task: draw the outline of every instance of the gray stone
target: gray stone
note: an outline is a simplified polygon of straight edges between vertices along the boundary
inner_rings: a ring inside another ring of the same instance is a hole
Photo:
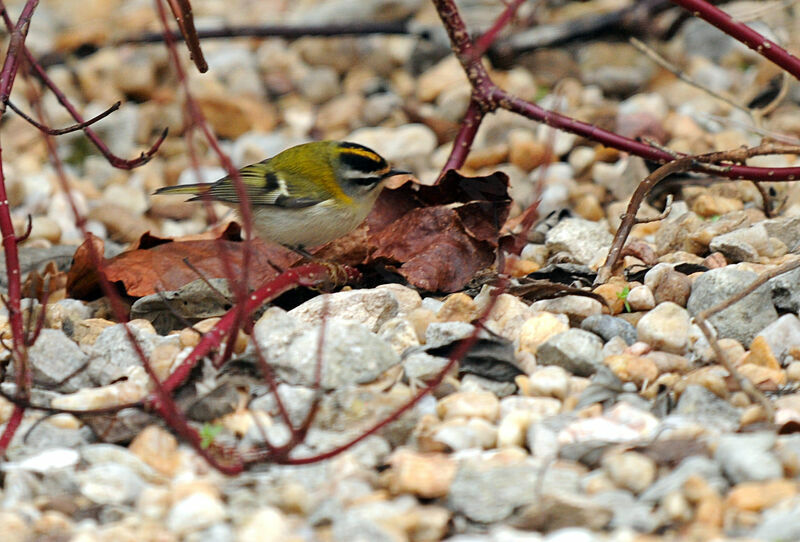
[[[595,183],[605,187],[618,200],[622,201],[629,197],[644,178],[648,176],[649,172],[642,158],[632,155],[623,155],[616,163],[611,164],[600,161],[594,163],[591,174]]]
[[[749,345],[754,337],[763,329],[779,317],[772,303],[769,286],[765,284],[741,300],[710,318],[710,322],[715,328],[720,338],[734,338],[744,345]],[[709,270],[695,280],[687,306],[688,310],[693,316],[722,302],[746,288],[758,277],[755,273],[728,267]]]
[[[629,346],[635,342],[637,337],[636,330],[632,324],[620,318],[614,317],[610,315],[603,314],[588,316],[581,324],[581,328],[587,331],[597,334],[606,342],[610,341],[613,337],[621,337]]]
[[[579,326],[585,318],[595,315],[602,314],[603,306],[598,300],[585,296],[570,295],[553,299],[547,299],[536,301],[529,306],[532,311],[538,311],[549,312],[559,314],[564,314],[569,318],[570,326]]]
[[[472,335],[474,329],[474,325],[464,322],[432,322],[426,329],[426,339],[425,344],[426,348],[434,348],[440,346],[446,345],[458,340],[464,339]]]
[[[746,228],[738,229],[715,237],[708,246],[711,251],[717,251],[723,254],[728,262],[758,261],[759,256],[777,257],[786,253],[786,246],[777,239],[771,240],[765,227],[759,223]]]
[[[639,54],[627,43],[616,43],[596,42],[588,44],[580,49],[578,59],[581,75],[584,83],[598,85],[606,94],[629,94],[635,92],[640,92],[654,74],[654,67],[652,63],[644,62],[645,58]]]
[[[800,245],[800,216],[794,216],[790,217],[780,217],[760,222],[766,229],[769,236],[778,239],[784,243],[790,252],[796,252]]]
[[[95,503],[117,505],[134,503],[145,486],[145,483],[137,473],[126,465],[120,465],[109,463],[105,463],[92,466],[85,470],[78,473],[78,479],[80,486],[80,491],[82,495]]]
[[[602,365],[603,357],[602,351],[603,343],[595,334],[579,329],[571,329],[564,332],[556,334],[540,345],[537,351],[537,362],[541,365],[557,365],[578,376],[591,376]]]
[[[760,481],[774,479],[783,477],[783,469],[780,462],[772,450],[776,440],[776,435],[772,432],[760,432],[747,434],[731,434],[720,437],[715,454],[715,459],[719,462],[728,478],[735,484],[748,481]]]
[[[562,220],[546,233],[546,245],[551,254],[558,252],[567,252],[573,257],[575,262],[588,265],[603,255],[608,249],[612,241],[612,237],[605,222],[595,222],[579,218],[567,218]]]
[[[543,495],[531,504],[523,508],[514,520],[515,526],[534,531],[553,531],[568,527],[583,527],[595,530],[600,530],[606,527],[614,515],[607,502],[584,495],[564,493],[560,493]]]
[[[376,333],[385,322],[398,315],[399,309],[398,301],[389,289],[365,289],[339,292],[315,297],[288,312],[299,321],[317,325],[325,318],[330,319],[351,320],[362,324],[372,331]]]
[[[38,385],[55,389],[68,393],[76,391],[90,384],[90,380],[85,367],[88,357],[75,342],[68,338],[63,331],[54,329],[42,329],[34,345],[28,349],[28,357],[33,373],[34,380]],[[65,378],[77,372],[74,376],[65,382]]]
[[[658,502],[670,493],[681,491],[684,484],[690,476],[698,476],[704,479],[709,485],[720,493],[724,493],[728,487],[728,483],[723,476],[718,463],[704,456],[692,456],[685,459],[672,471],[659,479],[639,496],[640,502],[653,503]]]
[[[794,314],[785,314],[777,320],[766,327],[759,333],[766,341],[775,357],[780,361],[786,356],[790,348],[800,346],[800,319]]]
[[[795,498],[789,506],[782,506],[769,509],[764,511],[761,523],[750,534],[750,538],[754,540],[783,541],[800,540],[800,524],[797,520],[800,515],[800,499]]]
[[[349,384],[371,382],[386,370],[400,362],[398,354],[366,326],[351,320],[326,319],[324,325],[312,326],[299,322],[288,314],[269,311],[254,326],[254,335],[260,350],[282,381],[291,384],[311,387],[315,385],[317,369],[321,367],[321,386],[325,389],[337,389]],[[320,332],[324,335],[320,343]]]
[[[739,410],[704,387],[697,385],[688,385],[681,395],[674,413],[711,427],[715,427],[723,431],[732,431],[738,427],[740,418]]]
[[[447,499],[450,508],[474,521],[485,523],[497,522],[509,517],[517,507],[533,504],[539,499],[539,490],[549,493],[564,492],[570,494],[578,493],[579,480],[577,471],[553,466],[543,470],[541,462],[530,459],[525,459],[515,463],[494,463],[490,461],[475,459],[462,462],[453,481]],[[544,480],[538,480],[543,474]]]
[[[142,365],[140,356],[131,343],[124,324],[118,324],[104,329],[90,349],[90,358],[87,373],[94,383],[104,386],[127,376],[130,368]],[[178,343],[178,336],[162,337],[144,328],[134,325],[128,325],[144,356],[149,357],[156,346],[165,343]]]
[[[312,388],[301,386],[292,386],[284,383],[280,383],[277,390],[283,406],[286,410],[292,425],[297,426],[303,422],[308,414],[316,393]],[[281,416],[276,400],[275,396],[271,391],[267,390],[264,394],[252,400],[249,405],[249,409],[254,410],[263,410],[278,418]]]
[[[683,50],[688,51],[703,51],[703,55],[714,63],[719,63],[722,58],[729,53],[736,43],[734,39],[717,28],[707,24],[698,19],[690,19],[682,26],[680,34],[683,42]]]
[[[415,352],[407,356],[403,360],[403,369],[405,377],[411,382],[421,382],[435,377],[449,362],[448,358],[434,356],[421,351]]]
[[[780,275],[770,280],[768,284],[771,289],[773,303],[777,309],[794,313],[800,312],[800,268]]]
[[[653,511],[651,504],[638,501],[630,491],[617,490],[613,491],[603,491],[592,496],[593,500],[611,510],[613,514],[609,527],[613,529],[622,528],[634,529],[639,532],[653,532],[659,525],[659,519]]]
[[[231,308],[234,296],[229,286],[227,279],[197,279],[176,290],[157,293],[142,297],[135,301],[131,307],[130,319],[143,318],[151,322],[157,331],[165,334],[174,329],[182,329],[187,321],[197,321],[202,319],[221,316]]]

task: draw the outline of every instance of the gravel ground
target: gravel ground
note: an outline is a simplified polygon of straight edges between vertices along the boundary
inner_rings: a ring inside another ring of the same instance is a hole
[[[729,362],[771,401],[775,421],[718,360],[693,318],[793,257],[800,244],[800,186],[773,183],[775,218],[766,218],[760,192],[747,181],[681,184],[667,218],[635,226],[624,267],[648,270],[592,289],[603,300],[575,295],[532,302],[510,292],[494,297],[490,287],[434,297],[396,283],[313,298],[289,310],[271,306],[236,343],[237,366],[221,373],[205,365],[177,399],[189,418],[216,442],[244,449],[287,441],[289,431],[254,361],[256,346],[268,355],[288,417],[297,424],[319,396],[319,412],[296,456],[311,456],[345,443],[407,402],[446,362],[441,349],[473,333],[473,320],[490,309],[478,353],[399,419],[330,460],[303,466],[263,464],[236,476],[222,476],[150,413],[128,408],[112,418],[28,413],[1,466],[0,519],[4,541],[369,541],[546,542],[696,540],[800,540],[800,392],[800,270],[776,278],[710,319]],[[449,153],[454,131],[469,102],[470,86],[448,48],[410,36],[374,36],[362,38],[240,39],[204,42],[210,71],[197,75],[181,47],[193,93],[236,166],[252,163],[302,141],[327,138],[362,142],[428,184],[435,180]],[[48,68],[48,73],[89,117],[122,99],[123,107],[96,126],[113,151],[130,158],[147,148],[165,126],[171,134],[151,163],[132,171],[115,170],[76,133],[57,138],[73,197],[111,257],[148,231],[173,238],[207,230],[203,207],[149,194],[159,187],[197,179],[185,142],[181,93],[162,44],[111,46]],[[677,151],[698,153],[758,144],[764,136],[800,137],[799,87],[792,82],[785,100],[756,127],[750,115],[661,69],[626,43],[598,41],[526,54],[510,69],[491,72],[499,84],[520,97],[631,137],[648,136]],[[630,193],[649,171],[641,159],[501,111],[485,118],[463,172],[482,175],[501,170],[510,177],[514,216],[533,203],[541,186],[540,217],[555,213],[531,231],[520,258],[510,264],[518,278],[553,265],[590,275],[602,264]],[[141,399],[152,384],[106,302],[68,299],[62,288],[45,306],[27,299],[33,315],[45,309],[45,328],[28,352],[36,385],[32,400],[56,408],[98,408]],[[23,270],[35,270],[53,259],[63,271],[82,238],[36,130],[9,112],[3,123],[3,162],[15,224],[22,233],[31,214],[32,233],[21,249]],[[198,28],[265,23],[316,23],[413,17],[414,23],[439,28],[434,8],[422,0],[206,1],[193,2]],[[37,56],[83,43],[106,43],[160,28],[151,1],[43,2],[33,17],[28,44]],[[658,49],[704,85],[746,104],[776,73],[775,68],[701,21],[690,21]],[[130,325],[161,379],[197,344],[198,336],[185,328],[165,333],[143,318]],[[758,28],[793,49],[798,18],[779,8],[756,11]],[[606,11],[632,2],[594,0],[542,9],[551,23]],[[460,1],[470,28],[484,28],[503,8],[501,1]],[[194,137],[202,181],[225,175],[201,137]],[[52,95],[44,94],[43,107],[54,127],[71,123]],[[751,165],[798,166],[795,155],[753,158]],[[27,106],[24,80],[18,79],[11,101]],[[320,393],[312,388],[321,343],[323,363]],[[0,423],[8,422],[13,405],[0,399]],[[0,386],[6,394],[15,391],[13,371]],[[641,217],[661,212],[645,203]],[[753,3],[736,2],[734,9],[753,10]],[[216,318],[195,325],[208,331]]]

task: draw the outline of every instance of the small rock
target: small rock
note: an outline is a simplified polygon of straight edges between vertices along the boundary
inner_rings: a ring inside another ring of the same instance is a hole
[[[682,273],[669,269],[663,274],[654,291],[653,295],[656,304],[660,304],[666,302],[672,302],[682,307],[686,306],[689,297],[691,293],[692,286],[691,279]]]
[[[783,360],[788,354],[792,346],[800,345],[800,319],[794,314],[784,314],[779,319],[765,327],[754,340],[751,346],[751,350],[756,340],[763,339],[771,354],[779,361]]]
[[[733,338],[744,344],[749,344],[760,331],[778,318],[777,312],[772,304],[769,286],[765,284],[735,304],[712,316],[709,320],[720,336]],[[748,287],[758,277],[754,272],[729,267],[710,270],[704,273],[694,282],[691,295],[687,304],[687,309],[693,315],[718,304]]]
[[[159,472],[170,477],[174,474],[179,464],[180,458],[178,454],[178,441],[172,434],[157,426],[151,425],[136,436],[129,446],[129,451]]]
[[[639,494],[650,486],[656,478],[657,467],[654,461],[646,455],[636,452],[630,451],[621,453],[610,453],[605,455],[602,462],[603,467],[611,479],[617,486]]]
[[[775,434],[770,432],[760,432],[745,434],[730,434],[720,437],[715,453],[715,460],[719,462],[727,476],[736,484],[749,481],[762,481],[783,478],[783,469],[780,462],[772,451],[776,438]]]
[[[729,262],[758,261],[759,256],[775,258],[781,256],[786,253],[786,246],[776,239],[769,237],[765,227],[759,223],[746,228],[739,229],[714,237],[709,246],[710,250],[722,253]]]
[[[768,283],[772,292],[772,298],[776,308],[782,311],[786,311],[796,313],[800,312],[800,270],[799,268],[771,279]]]
[[[647,167],[643,159],[633,155],[626,155],[613,164],[602,162],[595,163],[592,168],[592,178],[597,184],[606,188],[618,200],[624,200],[632,194],[636,188],[649,174]]]
[[[640,319],[636,327],[638,339],[649,344],[654,348],[674,353],[681,354],[686,351],[688,344],[688,336],[690,325],[690,318],[688,312],[677,304],[670,302],[663,302]]]
[[[560,298],[540,300],[531,304],[530,309],[534,311],[541,311],[559,314],[565,314],[569,319],[571,326],[580,326],[583,320],[589,316],[602,314],[603,306],[598,300],[583,296],[569,295]]]
[[[269,506],[263,506],[247,516],[247,521],[238,528],[236,538],[237,542],[280,542],[287,539],[289,532],[289,522],[286,517],[279,509]]]
[[[437,453],[420,453],[404,448],[399,448],[388,458],[387,462],[390,468],[382,478],[392,494],[410,493],[426,499],[443,497],[447,495],[457,470],[457,462],[449,455]]]
[[[797,486],[794,481],[786,480],[772,480],[763,482],[747,482],[741,483],[732,488],[728,494],[725,502],[726,506],[740,510],[760,512],[766,509],[771,508],[780,502],[794,497],[797,493]]]
[[[740,414],[737,408],[733,407],[729,402],[722,399],[704,387],[697,385],[690,385],[682,392],[674,413],[685,416],[698,422],[711,427],[716,427],[723,431],[732,430],[738,427]]]
[[[622,353],[624,354],[610,356],[603,361],[614,373],[618,378],[624,382],[633,382],[639,387],[643,386],[647,383],[653,382],[658,376],[659,372],[655,363],[648,358]]]
[[[626,298],[626,300],[632,311],[648,311],[655,307],[656,303],[653,292],[645,285],[635,287],[630,290]],[[688,291],[686,296],[688,299]]]
[[[579,329],[571,329],[553,336],[540,346],[537,352],[537,360],[539,364],[560,366],[573,374],[580,376],[591,376],[602,363],[602,342],[595,334]]]
[[[81,494],[85,497],[98,504],[112,505],[133,504],[145,486],[145,483],[135,471],[126,465],[109,463],[103,463],[91,466],[77,475]]]
[[[546,244],[551,253],[562,252],[567,252],[573,257],[575,262],[589,265],[604,256],[611,244],[612,238],[604,222],[592,222],[578,218],[568,218],[561,221],[546,233]]]
[[[166,526],[172,533],[181,536],[204,529],[216,523],[225,520],[226,512],[224,505],[219,498],[201,490],[178,500],[170,509],[166,518]]]
[[[541,367],[528,377],[527,381],[527,385],[524,391],[526,395],[546,397],[554,397],[562,400],[567,397],[569,386],[569,380],[570,374],[560,366],[553,366]]]
[[[520,329],[519,338],[519,350],[526,351],[535,354],[539,346],[551,337],[557,334],[569,330],[569,324],[568,318],[562,314],[555,314],[547,312],[539,312],[525,322]]]
[[[349,320],[327,319],[324,326],[309,326],[298,321],[288,314],[267,311],[254,326],[253,336],[259,343],[262,352],[268,353],[268,360],[273,368],[286,383],[310,386],[314,385],[319,356],[320,332],[324,329],[322,356],[321,386],[326,389],[337,389],[349,384],[371,382],[389,368],[400,363],[400,358],[392,348],[362,324]]]
[[[760,366],[779,371],[781,367],[771,350],[769,344],[763,335],[758,335],[753,341],[750,346],[750,350],[740,362],[742,365],[749,364]],[[773,325],[781,320],[780,319],[774,323],[770,325]],[[790,317],[795,315],[786,315]]]
[[[52,329],[42,329],[35,343],[28,350],[28,357],[35,381],[42,385],[65,392],[74,392],[90,384],[89,376],[86,371],[78,371],[85,366],[88,357],[73,340],[69,339],[62,330]],[[78,372],[68,380],[64,380],[77,371]]]
[[[437,412],[442,419],[458,417],[464,417],[468,418],[475,417],[483,418],[490,421],[496,420],[499,413],[499,402],[496,396],[489,392],[476,392],[459,392],[451,394],[440,400],[437,406]]]
[[[399,305],[391,291],[387,289],[361,289],[334,293],[315,297],[291,310],[288,314],[303,322],[314,324],[321,322],[325,317],[351,320],[362,324],[376,333],[386,321],[398,315]]]
[[[587,331],[597,334],[606,342],[615,337],[620,337],[629,345],[633,344],[636,340],[636,328],[625,320],[604,314],[591,315],[581,322],[581,328]]]

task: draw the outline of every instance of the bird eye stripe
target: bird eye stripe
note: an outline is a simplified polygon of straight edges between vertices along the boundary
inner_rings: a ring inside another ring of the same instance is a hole
[[[361,186],[368,186],[377,184],[381,181],[381,177],[353,177],[348,179],[351,183]]]
[[[367,173],[372,173],[386,168],[386,161],[373,153],[356,153],[349,150],[344,150],[340,155],[342,163],[346,166],[357,171]]]

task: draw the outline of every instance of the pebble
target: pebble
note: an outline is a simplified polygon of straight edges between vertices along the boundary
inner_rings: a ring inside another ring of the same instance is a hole
[[[364,289],[339,292],[315,297],[289,311],[288,314],[300,321],[313,324],[321,321],[323,317],[350,320],[364,325],[373,332],[377,332],[385,322],[399,314],[399,303],[391,291],[387,289],[380,289],[368,290]]]
[[[612,236],[603,222],[592,222],[578,218],[565,218],[546,233],[546,244],[551,253],[566,252],[573,258],[575,262],[588,265],[605,257],[611,244]]]
[[[237,529],[236,536],[236,540],[242,542],[280,542],[285,539],[289,534],[289,522],[285,515],[278,509],[270,506],[263,506],[250,514],[246,522]]]
[[[686,309],[672,302],[664,302],[643,316],[639,321],[636,327],[638,340],[645,342],[654,348],[677,354],[683,354],[688,346],[688,336],[690,324],[690,317]]]
[[[550,397],[554,397],[562,400],[566,398],[569,390],[569,380],[570,374],[564,368],[554,365],[539,368],[527,377],[525,387],[522,391],[527,395],[533,396]]]
[[[618,486],[638,494],[645,490],[654,482],[657,472],[657,467],[654,461],[647,456],[637,452],[630,451],[616,454],[606,454],[603,459],[602,464],[610,479]]]
[[[684,274],[670,269],[665,271],[654,290],[653,297],[656,304],[660,304],[666,302],[670,302],[685,308],[692,290],[692,284],[690,279]]]
[[[535,354],[539,346],[553,336],[559,333],[566,332],[569,328],[569,322],[567,317],[562,314],[555,314],[547,312],[539,312],[524,322],[519,331],[519,350],[526,351]]]
[[[655,307],[656,303],[654,295],[650,288],[644,285],[632,287],[625,299],[632,311],[648,311]],[[670,299],[662,299],[662,301],[673,301]]]
[[[594,333],[607,342],[616,337],[620,337],[628,345],[633,344],[636,340],[636,328],[625,320],[604,314],[590,315],[581,322],[581,329]]]
[[[655,381],[659,374],[658,366],[651,360],[647,358],[623,353],[624,354],[614,355],[605,358],[604,362],[614,373],[618,378],[624,382],[633,382],[639,387],[644,386],[651,382]]]
[[[551,337],[540,346],[537,351],[537,362],[542,365],[555,365],[563,368],[569,372],[578,376],[588,376],[594,374],[602,362],[602,342],[595,334],[579,329],[573,328],[555,335]]]
[[[449,455],[438,453],[419,453],[407,448],[399,448],[389,458],[387,462],[390,468],[382,479],[390,492],[395,495],[409,493],[428,499],[445,497],[448,493],[457,470],[457,462]]]
[[[756,481],[763,481],[782,478],[783,469],[780,462],[772,450],[776,441],[775,434],[770,432],[759,432],[747,434],[730,434],[721,436],[718,442],[714,456],[715,460],[719,462],[727,477],[736,484],[743,482]]]
[[[451,394],[439,401],[437,408],[437,412],[442,419],[446,419],[460,417],[464,417],[468,418],[475,417],[483,418],[489,421],[493,421],[497,419],[499,412],[499,402],[497,398],[492,392],[460,392]]]
[[[289,384],[314,385],[319,355],[320,334],[324,328],[324,338],[321,356],[324,361],[322,365],[321,386],[326,389],[337,389],[350,384],[372,382],[386,370],[400,363],[399,355],[367,327],[352,320],[326,319],[324,327],[305,324],[286,313],[267,311],[254,326],[253,337],[258,341],[263,352],[270,352],[270,362],[274,370]],[[363,361],[357,364],[351,362],[355,358]]]
[[[166,519],[166,526],[173,533],[179,536],[184,536],[190,533],[204,529],[224,520],[226,516],[226,511],[224,505],[218,497],[200,491],[188,495],[175,502],[169,510]]]
[[[90,381],[86,371],[78,371],[86,365],[88,357],[77,344],[67,337],[63,331],[56,329],[42,329],[36,341],[28,350],[28,359],[33,372],[33,377],[38,383],[67,393],[77,391],[89,385]]]
[[[540,300],[535,302],[530,305],[530,309],[534,311],[540,311],[566,315],[569,319],[571,326],[580,326],[583,320],[590,316],[602,314],[603,310],[603,306],[598,300],[584,296],[568,295],[567,296],[551,299]]]
[[[772,303],[768,285],[764,285],[740,301],[711,317],[709,321],[715,328],[719,336],[733,338],[744,344],[749,344],[756,335],[768,325],[778,319],[778,315]],[[692,288],[692,293],[687,303],[687,309],[692,316],[714,306],[746,288],[758,277],[754,272],[728,267],[709,270],[696,279]]]

